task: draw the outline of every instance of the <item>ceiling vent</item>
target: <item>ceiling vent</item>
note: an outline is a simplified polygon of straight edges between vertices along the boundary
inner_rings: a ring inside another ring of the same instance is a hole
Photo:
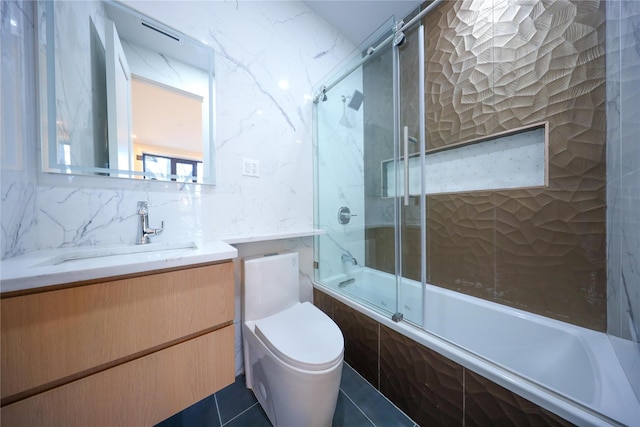
[[[180,38],[147,22],[143,20],[141,20],[141,25],[147,28],[163,35],[177,42],[180,42]]]

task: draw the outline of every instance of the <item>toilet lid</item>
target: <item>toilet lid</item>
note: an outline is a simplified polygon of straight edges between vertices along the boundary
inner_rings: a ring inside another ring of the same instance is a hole
[[[255,322],[255,333],[274,354],[289,364],[301,369],[316,371],[327,369],[335,365],[343,357],[344,342],[342,334],[337,325],[325,314],[310,303],[306,302],[294,305],[290,308]]]

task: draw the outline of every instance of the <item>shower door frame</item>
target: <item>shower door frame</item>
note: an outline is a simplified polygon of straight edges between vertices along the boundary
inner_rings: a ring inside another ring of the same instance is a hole
[[[396,168],[396,204],[397,208],[396,221],[396,271],[397,313],[393,321],[405,320],[423,329],[426,324],[426,314],[424,308],[424,304],[426,296],[427,272],[426,259],[427,244],[426,235],[426,213],[425,172],[426,164],[425,95],[424,26],[421,20],[414,20],[418,28],[403,24],[395,34],[393,46],[394,54],[394,77],[395,111],[397,123],[395,130],[397,139],[396,148],[398,152],[394,158],[402,159],[403,179],[398,176],[400,168]],[[405,223],[406,217],[403,210],[408,209],[410,202],[409,167],[408,158],[416,158],[416,153],[419,161],[420,181],[418,198],[420,211],[419,220],[420,250],[420,280],[421,288],[419,321],[406,319],[403,313],[404,308],[405,286],[403,280],[413,280],[405,276],[403,246],[403,236],[409,225]],[[417,42],[418,67],[417,71],[418,89],[416,94],[418,101],[418,118],[417,122],[418,132],[418,149],[410,154],[409,145],[408,120],[402,104],[403,85],[401,69],[402,63],[401,58],[405,44]],[[404,188],[398,188],[401,180]]]
[[[444,0],[434,0],[406,23],[402,21],[396,22],[391,34],[376,46],[368,48],[364,57],[330,82],[322,86],[317,90],[313,100],[314,132],[316,143],[314,150],[316,157],[314,172],[314,193],[318,198],[319,190],[319,171],[317,159],[320,145],[318,119],[318,104],[326,98],[326,94],[344,79],[360,68],[373,57],[377,50],[389,47],[392,51],[393,83],[393,130],[394,138],[393,147],[395,182],[394,208],[394,268],[396,299],[395,312],[390,314],[393,321],[407,321],[424,330],[426,317],[424,305],[428,272],[426,262],[427,246],[425,176],[426,131],[425,126],[425,73],[424,54],[425,32],[422,18],[431,10],[438,6]],[[402,210],[404,190],[400,188],[400,161],[407,141],[403,141],[400,111],[400,45],[399,41],[404,37],[404,31],[416,31],[418,46],[418,88],[420,191],[419,197],[420,213],[420,281],[421,285],[420,320],[409,321],[404,318],[403,309],[404,305],[403,278]],[[315,280],[322,283],[319,271],[320,267],[318,257],[322,235],[314,239],[314,260]],[[319,203],[316,198],[314,211],[316,227],[321,228]],[[373,306],[379,313],[389,313],[388,308],[380,307],[369,301],[368,306]],[[417,29],[411,28],[417,24]]]

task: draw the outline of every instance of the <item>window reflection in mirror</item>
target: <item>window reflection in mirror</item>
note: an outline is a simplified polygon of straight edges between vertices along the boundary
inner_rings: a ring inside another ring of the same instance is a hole
[[[202,175],[202,162],[185,159],[167,157],[149,154],[144,153],[141,157],[146,179],[173,180],[183,182],[197,182],[197,177]]]
[[[185,36],[167,26],[115,2],[42,1],[38,4],[40,13],[46,17],[46,25],[40,28],[40,98],[42,119],[41,146],[44,171],[50,172],[183,181],[214,184],[213,117],[213,52],[209,47]],[[143,155],[179,159],[190,166],[179,166],[159,175],[152,175],[143,163]]]

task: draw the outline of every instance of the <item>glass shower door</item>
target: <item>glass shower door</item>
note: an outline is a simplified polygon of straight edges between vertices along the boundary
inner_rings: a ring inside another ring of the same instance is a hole
[[[393,18],[363,44],[354,58],[326,82],[317,92],[314,113],[316,154],[315,175],[316,189],[315,226],[327,232],[315,238],[316,281],[339,293],[366,305],[390,317],[397,312],[397,222],[398,208],[393,186],[396,178],[384,176],[384,168],[394,169],[398,159],[398,145],[394,77],[394,51],[391,43],[372,50],[392,34]]]
[[[426,242],[425,222],[426,212],[424,185],[424,157],[425,153],[424,110],[424,65],[423,33],[420,25],[416,25],[404,31],[403,37],[396,36],[396,40],[402,40],[396,47],[398,58],[397,80],[399,137],[400,141],[400,196],[398,223],[400,259],[398,277],[398,310],[405,320],[423,326],[423,293],[427,275],[425,262]]]
[[[338,289],[356,288],[349,280],[353,279],[365,264],[364,209],[364,184],[365,180],[363,150],[364,141],[363,126],[363,105],[358,106],[351,100],[362,95],[362,73],[360,68],[347,76],[326,91],[315,106],[316,142],[316,227],[327,232],[316,239],[316,280]]]
[[[373,35],[359,50],[360,54],[316,92],[315,106],[316,176],[316,226],[327,233],[315,238],[316,269],[315,280],[348,298],[356,300],[397,321],[404,320],[423,325],[423,297],[426,273],[423,261],[426,244],[425,232],[424,159],[424,85],[423,30],[415,25],[400,36],[394,32],[394,23],[391,19],[378,33]]]

